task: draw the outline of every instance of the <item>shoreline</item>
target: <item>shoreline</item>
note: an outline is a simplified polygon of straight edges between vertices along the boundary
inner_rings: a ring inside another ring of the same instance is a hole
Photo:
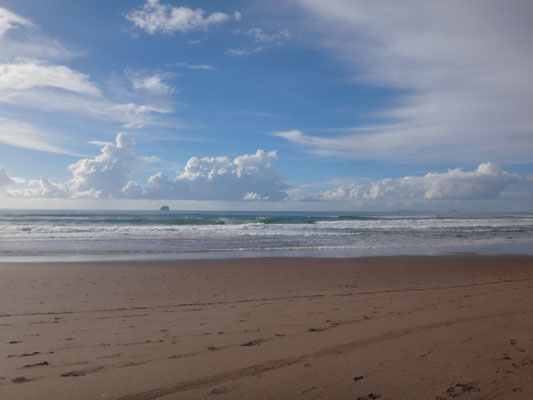
[[[443,256],[451,254],[469,254],[483,256],[516,255],[533,255],[533,242],[529,241],[511,243],[498,243],[474,245],[452,246],[434,246],[377,248],[371,249],[338,248],[292,249],[232,250],[207,250],[159,253],[155,252],[104,254],[82,254],[24,255],[0,256],[0,263],[34,263],[59,262],[63,263],[92,262],[134,262],[138,260],[143,262],[164,261],[235,259],[284,258],[296,259],[300,258],[337,259],[344,259],[376,257],[429,256]]]
[[[393,256],[346,258],[281,258],[63,263],[0,263],[0,331],[0,397],[28,400],[53,398],[58,399],[173,400],[182,399],[322,399],[367,398],[372,393],[385,399],[450,398],[449,393],[470,399],[490,398],[529,399],[533,394],[533,330],[533,256],[452,254],[436,256]]]
[[[123,259],[95,259],[69,260],[62,257],[56,259],[37,261],[13,261],[0,258],[0,267],[29,266],[37,265],[48,266],[72,264],[73,266],[81,264],[91,266],[114,265],[126,266],[130,264],[138,266],[142,264],[169,265],[179,266],[188,264],[203,265],[222,263],[230,263],[245,264],[256,261],[265,262],[274,262],[278,261],[296,263],[305,261],[326,263],[331,262],[352,262],[377,261],[394,262],[394,260],[411,259],[441,259],[454,258],[507,259],[518,258],[533,259],[533,254],[525,253],[483,253],[464,251],[451,251],[425,254],[412,253],[400,254],[383,254],[352,256],[303,256],[299,255],[289,256],[283,255],[237,256],[198,258],[141,258],[135,257]]]

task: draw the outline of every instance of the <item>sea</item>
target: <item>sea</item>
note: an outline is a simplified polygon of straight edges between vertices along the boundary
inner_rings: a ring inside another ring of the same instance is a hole
[[[165,211],[83,211],[61,210],[0,210],[0,261],[79,261],[102,260],[194,259],[201,258],[304,256],[309,257],[350,257],[384,255],[469,253],[496,254],[533,254],[533,213],[391,212],[207,212]]]

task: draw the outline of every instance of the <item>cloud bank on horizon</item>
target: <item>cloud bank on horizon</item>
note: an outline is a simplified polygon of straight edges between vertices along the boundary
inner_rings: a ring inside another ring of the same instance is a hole
[[[138,156],[135,151],[135,141],[122,131],[116,137],[115,143],[104,144],[99,155],[93,158],[81,159],[67,167],[72,174],[72,178],[65,182],[53,182],[45,177],[27,181],[23,179],[10,177],[4,168],[0,168],[0,187],[5,195],[17,197],[97,198],[128,199],[199,200],[222,200],[227,201],[250,200],[283,200],[286,196],[285,190],[288,186],[282,182],[274,165],[277,155],[276,151],[266,152],[258,149],[255,154],[237,156],[232,161],[228,156],[208,157],[191,157],[187,162],[182,173],[171,179],[160,171],[153,175],[142,185],[131,179],[135,173],[155,160],[154,157]]]
[[[290,186],[281,179],[275,165],[277,155],[276,151],[257,150],[255,154],[243,154],[231,160],[228,156],[208,157],[190,157],[182,172],[172,179],[160,171],[149,177],[145,183],[132,180],[134,174],[157,158],[136,155],[134,139],[122,132],[117,135],[115,143],[105,143],[96,157],[81,159],[67,167],[73,178],[64,182],[54,182],[45,177],[27,181],[21,178],[11,177],[4,168],[0,166],[0,194],[16,197],[34,197],[132,199],[246,201],[341,201],[360,200],[369,201],[384,199],[406,204],[431,200],[464,200],[497,198],[508,186],[533,188],[533,179],[506,172],[496,164],[482,163],[473,171],[464,171],[460,168],[441,172],[432,172],[420,177],[408,176],[402,178],[378,180],[361,185],[350,183],[339,186],[336,190],[316,193],[305,193],[300,190],[289,190]]]
[[[301,0],[281,8],[275,1],[259,10],[248,2],[202,3],[202,8],[163,0],[120,1],[93,6],[76,15],[79,5],[71,3],[61,13],[32,7],[30,0],[21,0],[12,10],[0,6],[0,160],[0,205],[5,199],[122,200],[179,200],[276,204],[277,209],[306,204],[351,205],[355,210],[373,206],[428,208],[441,204],[495,204],[506,209],[532,211],[533,198],[533,79],[533,57],[528,40],[532,34],[533,3],[527,0],[426,2],[422,0],[368,2],[361,0]],[[101,32],[94,33],[94,20],[99,19]],[[102,147],[94,156],[94,145]]]

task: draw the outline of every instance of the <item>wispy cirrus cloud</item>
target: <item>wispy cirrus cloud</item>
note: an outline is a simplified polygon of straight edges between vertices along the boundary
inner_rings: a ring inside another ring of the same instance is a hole
[[[0,6],[0,84],[0,106],[5,105],[0,110],[0,141],[8,145],[42,151],[58,153],[73,154],[65,146],[66,140],[61,140],[62,134],[56,131],[52,134],[45,128],[39,127],[36,119],[32,117],[32,123],[19,121],[20,116],[32,110],[53,114],[61,113],[70,116],[92,118],[119,123],[126,127],[141,127],[151,123],[156,115],[167,113],[168,109],[158,105],[144,104],[128,99],[124,103],[115,101],[103,87],[95,82],[89,75],[78,71],[62,63],[83,53],[70,50],[58,41],[50,38],[33,22]],[[171,89],[155,74],[138,83],[149,91]],[[16,35],[11,34],[16,30]],[[72,136],[72,131],[67,136]]]
[[[65,154],[74,154],[72,151],[65,147],[58,135],[39,128],[32,124],[4,118],[0,116],[0,142],[9,145],[34,150],[52,153]]]
[[[263,28],[258,27],[243,31],[238,29],[231,32],[235,35],[244,35],[252,38],[256,45],[255,47],[231,48],[226,51],[227,54],[238,57],[244,57],[261,52],[270,46],[277,45],[281,45],[285,44],[286,40],[290,38],[291,34],[289,30],[284,29],[271,33],[265,32]]]
[[[101,96],[101,91],[90,80],[88,76],[75,71],[63,65],[45,65],[33,62],[21,62],[23,63],[0,64],[0,89],[1,97],[10,97],[10,93],[37,89],[48,88],[61,89],[67,91],[93,96]]]
[[[49,37],[43,33],[33,21],[16,14],[0,6],[0,50],[0,62],[9,63],[24,61],[33,61],[41,59],[46,59],[52,61],[69,59],[78,56],[83,53],[71,50],[57,40]],[[16,35],[12,35],[13,31],[17,31]]]
[[[0,37],[4,35],[7,31],[11,29],[15,29],[18,27],[23,26],[30,27],[35,25],[30,20],[15,14],[4,8],[0,8]]]
[[[457,160],[475,162],[491,159],[500,162],[528,162],[533,144],[533,116],[529,105],[533,103],[533,81],[529,78],[533,66],[533,56],[526,38],[531,36],[530,17],[533,11],[533,4],[527,1],[515,0],[506,3],[478,0],[472,1],[426,2],[421,0],[376,2],[337,0],[326,2],[315,0],[300,0],[299,4],[309,17],[309,38],[336,56],[339,62],[351,72],[355,83],[397,90],[397,97],[392,106],[372,115],[381,127],[372,131],[331,135],[287,134],[282,136],[319,154],[354,159],[370,158],[391,161],[424,162],[428,160]]]
[[[36,109],[41,111],[67,113],[76,112],[80,114],[105,120],[117,121],[126,127],[140,127],[149,124],[154,115],[167,113],[168,109],[162,108],[154,105],[138,104],[133,102],[125,103],[117,103],[110,100],[106,97],[95,83],[91,81],[88,75],[82,74],[62,65],[49,65],[35,62],[31,63],[27,62],[15,64],[0,64],[0,103],[5,103],[23,109]]]
[[[184,62],[179,62],[175,64],[177,66],[190,69],[193,70],[214,70],[215,68],[214,66],[207,64],[191,64]]]
[[[165,82],[164,74],[159,73],[147,74],[139,73],[135,73],[131,71],[126,71],[126,74],[130,80],[134,89],[144,91],[150,94],[163,95],[168,95],[174,93],[175,89],[173,86]]]

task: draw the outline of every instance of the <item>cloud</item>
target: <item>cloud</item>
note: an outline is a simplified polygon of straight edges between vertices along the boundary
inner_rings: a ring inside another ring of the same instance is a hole
[[[242,19],[242,15],[239,11],[235,11],[233,14],[233,16],[236,21],[240,21]]]
[[[137,27],[151,34],[158,32],[167,33],[197,31],[206,30],[211,26],[219,24],[228,21],[231,17],[225,13],[217,12],[204,16],[205,11],[199,8],[194,10],[186,7],[175,7],[164,3],[160,3],[159,0],[147,0],[143,8],[130,11],[125,18]],[[238,15],[234,13],[234,19],[239,20],[241,15],[237,11]]]
[[[465,171],[459,168],[441,172],[430,172],[423,176],[408,176],[401,178],[390,178],[372,181],[367,179],[350,180],[344,179],[335,181],[341,183],[336,189],[322,192],[311,192],[313,185],[290,188],[281,178],[276,168],[277,152],[258,150],[254,153],[237,156],[232,159],[226,156],[210,157],[190,157],[182,172],[172,178],[161,172],[154,174],[146,181],[138,181],[134,177],[157,158],[139,156],[135,150],[135,141],[125,133],[119,133],[114,142],[93,142],[101,147],[100,154],[91,158],[83,158],[68,167],[73,177],[65,182],[53,181],[46,177],[29,180],[12,177],[0,166],[0,188],[4,196],[23,197],[170,200],[235,201],[306,201],[339,202],[371,206],[386,204],[411,205],[416,204],[437,205],[452,201],[479,200],[495,199],[521,189],[530,194],[533,184],[533,178],[507,172],[495,163],[481,163],[474,171]]]
[[[236,30],[232,30],[231,32],[236,35],[243,34],[253,38],[254,42],[262,45],[249,48],[233,48],[226,50],[227,54],[237,57],[242,57],[263,51],[267,45],[280,45],[284,44],[284,41],[290,37],[290,33],[286,28],[276,33],[266,33],[262,28],[258,27],[259,28],[252,28],[246,31]]]
[[[256,48],[245,49],[241,48],[235,49],[229,49],[225,52],[233,56],[240,57],[248,56],[249,55],[263,51],[263,47],[254,47]]]
[[[117,198],[123,196],[123,188],[127,186],[132,175],[151,161],[151,159],[145,157],[141,157],[135,154],[135,141],[125,133],[119,133],[116,138],[116,142],[107,144],[101,149],[101,153],[97,157],[90,159],[82,159],[68,167],[73,176],[68,184],[71,197],[92,197],[96,198],[107,197]]]
[[[36,197],[55,198],[64,198],[69,196],[69,189],[67,185],[63,183],[57,183],[50,181],[47,177],[42,177],[37,180],[31,180],[27,182],[20,182],[25,183],[25,187],[21,188],[9,189],[9,195],[16,197],[28,197],[32,198]]]
[[[73,176],[70,180],[63,182],[55,182],[46,177],[25,181],[20,181],[18,186],[8,190],[7,194],[16,197],[45,197],[68,198],[125,198],[125,193],[132,194],[133,190],[130,180],[133,174],[154,160],[153,158],[138,156],[135,152],[135,141],[125,133],[119,133],[114,143],[98,143],[102,146],[100,154],[93,158],[81,159],[68,167]]]
[[[126,128],[141,128],[148,124],[150,124],[153,118],[154,113],[164,114],[171,111],[168,109],[149,105],[129,103],[127,104],[122,104],[112,105],[108,108],[100,110],[103,116],[119,120],[125,122],[122,126]]]
[[[135,74],[128,72],[127,74],[134,88],[134,89],[148,92],[149,94],[164,95],[172,94],[175,89],[171,86],[164,82],[162,75],[158,73],[148,76],[139,74]]]
[[[266,33],[263,29],[259,27],[260,28],[253,28],[246,31],[246,34],[254,39],[255,42],[260,43],[265,43],[276,42],[280,43],[284,40],[290,38],[290,32],[286,29],[280,30],[279,32],[271,34]]]
[[[184,62],[180,62],[176,63],[176,65],[181,67],[188,68],[194,70],[214,70],[215,68],[213,66],[205,64],[198,64],[198,65],[186,63]]]
[[[16,182],[10,177],[9,176],[6,170],[1,166],[0,167],[0,190],[7,186],[12,184]],[[1,23],[1,19],[0,21]]]
[[[245,200],[255,201],[260,200],[267,200],[270,198],[267,196],[265,197],[261,195],[258,193],[253,192],[249,192],[245,194],[242,199]]]
[[[0,53],[0,62],[11,62],[25,60],[47,59],[52,60],[66,59],[74,57],[80,54],[68,49],[62,44],[56,40],[46,37],[31,20],[18,15],[4,8],[0,7],[0,47],[2,50]],[[11,35],[11,32],[17,30],[16,35]]]
[[[124,127],[141,127],[149,123],[154,115],[168,113],[168,109],[152,105],[137,104],[133,103],[118,104],[106,98],[96,84],[91,81],[88,75],[80,73],[62,65],[48,65],[37,62],[24,62],[22,63],[0,64],[0,103],[5,103],[24,108],[31,108],[51,112],[68,112],[75,111],[81,114],[122,122]],[[171,87],[165,84],[158,75],[140,78],[134,84],[152,94],[172,91]],[[11,141],[15,146],[17,141]]]
[[[274,166],[278,154],[274,151],[268,153],[259,149],[255,154],[238,156],[232,161],[226,156],[200,158],[196,157],[190,158],[185,166],[183,173],[171,180],[165,174],[159,173],[152,176],[148,181],[149,185],[146,190],[146,197],[151,198],[191,200],[223,200],[227,201],[236,200],[283,200],[286,196],[285,190],[288,186],[281,180]]]
[[[531,22],[529,17],[533,11],[533,2],[521,0],[502,2],[480,0],[468,1],[428,2],[421,0],[375,2],[344,0],[325,2],[318,0],[300,0],[299,3],[309,17],[309,40],[319,44],[337,57],[338,61],[350,71],[356,83],[395,90],[398,95],[390,107],[370,116],[382,127],[363,133],[321,136],[305,136],[305,145],[318,154],[356,159],[371,158],[392,161],[458,160],[479,162],[489,159],[499,162],[529,162],[533,145],[533,116],[529,105],[533,103],[533,80],[529,79],[533,66],[533,56],[526,38],[531,36]],[[371,124],[365,127],[372,129],[376,126]]]
[[[29,123],[25,122],[21,122],[1,117],[0,118],[0,142],[9,145],[24,148],[52,153],[67,154],[73,154],[73,152],[64,147],[62,143],[57,143],[58,141],[57,135],[44,131]]]
[[[49,88],[60,89],[90,96],[101,96],[100,90],[90,81],[88,76],[72,70],[66,66],[58,65],[44,65],[35,63],[25,62],[26,63],[8,64],[0,64],[0,92],[3,97],[9,97],[11,92],[30,90],[36,88]]]
[[[71,154],[64,146],[70,139],[71,134],[61,137],[60,132],[48,133],[44,129],[28,123],[26,117],[24,122],[20,121],[20,115],[25,115],[31,109],[40,113],[31,115],[34,125],[39,118],[48,119],[41,112],[66,114],[69,118],[73,116],[95,118],[120,123],[126,127],[141,127],[151,123],[157,114],[168,113],[169,109],[160,105],[144,104],[136,104],[128,95],[123,104],[112,99],[107,86],[105,91],[87,75],[58,62],[81,55],[69,50],[58,41],[47,37],[33,22],[0,7],[0,103],[8,106],[3,108],[4,116],[0,121],[0,142],[15,146],[42,151]],[[159,75],[154,75],[139,83],[147,94],[153,95],[154,91],[173,90],[161,80]],[[7,112],[13,113],[8,117]],[[16,27],[16,34],[12,34]]]
[[[460,168],[455,169],[444,172],[432,172],[420,177],[407,176],[402,178],[396,179],[389,178],[371,182],[365,185],[360,185],[353,183],[347,183],[340,186],[335,190],[316,194],[307,195],[307,199],[327,201],[374,200],[388,200],[392,201],[413,200],[417,201],[432,200],[458,200],[491,199],[497,198],[502,192],[512,184],[530,186],[526,179],[516,174],[508,173],[496,164],[488,162],[480,164],[475,171],[464,171]],[[302,199],[302,193],[297,193],[298,197]]]
[[[15,183],[2,193],[17,197],[100,198],[127,199],[205,200],[281,200],[285,198],[287,185],[282,181],[274,165],[278,153],[259,150],[254,154],[237,156],[232,160],[226,156],[197,158],[192,156],[188,161],[182,173],[170,180],[163,172],[154,173],[144,185],[134,180],[134,175],[156,159],[152,157],[142,157],[135,153],[135,141],[125,133],[119,133],[114,143],[96,142],[92,143],[102,146],[100,154],[93,158],[84,158],[69,166],[73,178],[64,182],[55,182],[45,177],[27,181],[10,178],[0,166],[0,187]]]
[[[21,26],[32,27],[33,23],[29,20],[15,14],[4,8],[0,7],[0,37],[4,35],[8,30]]]

